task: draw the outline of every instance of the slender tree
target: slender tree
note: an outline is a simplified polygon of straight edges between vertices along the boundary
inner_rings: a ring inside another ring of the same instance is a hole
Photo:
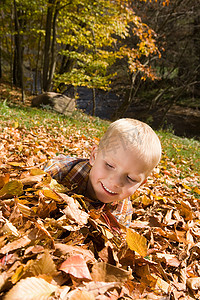
[[[23,61],[23,50],[24,52],[23,43],[23,37],[20,33],[21,28],[23,27],[21,23],[20,25],[19,17],[20,13],[22,13],[17,7],[16,0],[14,0],[14,16],[15,32],[14,39],[15,43],[14,56],[13,78],[13,83],[21,88],[22,94],[22,99],[23,103],[25,101],[24,84],[24,80]]]

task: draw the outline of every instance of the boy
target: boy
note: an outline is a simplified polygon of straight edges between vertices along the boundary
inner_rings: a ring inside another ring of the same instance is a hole
[[[140,121],[132,119],[119,119],[111,124],[98,145],[94,145],[89,159],[81,159],[62,155],[50,161],[45,168],[45,171],[49,173],[52,177],[75,193],[83,195],[93,201],[92,204],[95,207],[105,204],[110,207],[112,213],[120,224],[129,227],[132,217],[132,206],[130,197],[146,180],[148,176],[160,160],[161,154],[161,145],[158,137],[151,127]]]

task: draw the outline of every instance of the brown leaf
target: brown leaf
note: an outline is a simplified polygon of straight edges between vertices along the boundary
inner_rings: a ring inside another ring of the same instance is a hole
[[[156,255],[162,262],[164,259],[168,266],[169,265],[174,267],[178,267],[179,266],[181,262],[176,258],[176,256],[171,254],[157,253]]]
[[[68,196],[64,194],[62,194],[62,198],[63,196],[66,202],[67,202],[67,206],[66,207],[63,211],[65,213],[66,217],[80,225],[84,225],[87,224],[87,223],[89,216],[86,212],[80,209],[80,205],[77,200],[73,199],[73,198]],[[61,195],[60,193],[59,195]]]
[[[46,174],[42,174],[38,175],[30,176],[32,175],[28,176],[25,176],[27,177],[21,179],[21,182],[24,184],[22,185],[27,185],[32,186],[37,183],[41,182],[43,178],[45,175]]]
[[[128,271],[103,262],[98,262],[93,265],[92,270],[91,276],[94,281],[111,282],[123,282],[129,280],[127,279],[132,279],[132,274],[131,270],[129,271]]]
[[[187,281],[187,286],[192,290],[200,290],[200,277],[195,277],[193,278],[188,278]]]
[[[3,227],[2,228],[3,233],[8,234],[14,235],[14,236],[18,237],[20,236],[19,232],[15,226],[13,226],[13,224],[7,220],[5,220],[5,223]]]
[[[92,281],[87,283],[83,283],[86,285],[80,289],[86,291],[93,293],[92,294],[96,297],[100,296],[99,297],[99,299],[102,299],[104,294],[109,290],[110,290],[114,288],[120,289],[122,287],[123,283],[121,282],[104,282],[96,281]]]
[[[67,294],[67,298],[64,299],[71,300],[95,300],[95,298],[93,294],[89,292],[81,290],[74,290],[72,291]]]
[[[60,244],[56,243],[58,244],[55,244],[55,250],[56,248],[55,254],[61,256],[59,255],[64,255],[73,256],[78,254],[83,256],[84,259],[86,263],[89,262],[95,262],[95,260],[94,253],[92,251],[85,249],[81,246],[75,246],[63,244],[59,243]]]
[[[2,248],[0,249],[0,253],[3,254],[5,254],[11,251],[22,248],[26,246],[30,243],[31,243],[31,239],[27,238],[29,237],[27,236],[26,235],[21,238],[7,244]]]
[[[41,274],[45,274],[51,276],[55,275],[57,273],[56,268],[56,267],[51,256],[50,255],[49,251],[46,249],[43,254],[39,255],[38,256],[36,261],[31,265],[30,270],[35,276],[37,276]]]

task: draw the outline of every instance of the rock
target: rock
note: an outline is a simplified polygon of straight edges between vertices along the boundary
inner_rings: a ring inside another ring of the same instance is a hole
[[[46,105],[50,106],[53,110],[59,113],[61,113],[65,115],[70,115],[75,109],[75,99],[71,98],[68,97],[62,94],[52,92],[48,92],[37,96],[32,99],[32,101],[31,105],[34,107],[41,107]]]

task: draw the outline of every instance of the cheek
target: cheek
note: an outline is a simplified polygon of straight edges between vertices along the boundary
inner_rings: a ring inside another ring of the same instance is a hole
[[[94,183],[96,182],[104,176],[104,174],[103,170],[100,166],[96,166],[91,170],[90,179],[91,177],[91,182]]]
[[[138,186],[139,185],[134,185],[136,186],[133,186],[129,188],[128,187],[126,191],[127,193],[128,195],[129,193],[129,196],[133,194],[135,194],[133,193],[137,190]]]

